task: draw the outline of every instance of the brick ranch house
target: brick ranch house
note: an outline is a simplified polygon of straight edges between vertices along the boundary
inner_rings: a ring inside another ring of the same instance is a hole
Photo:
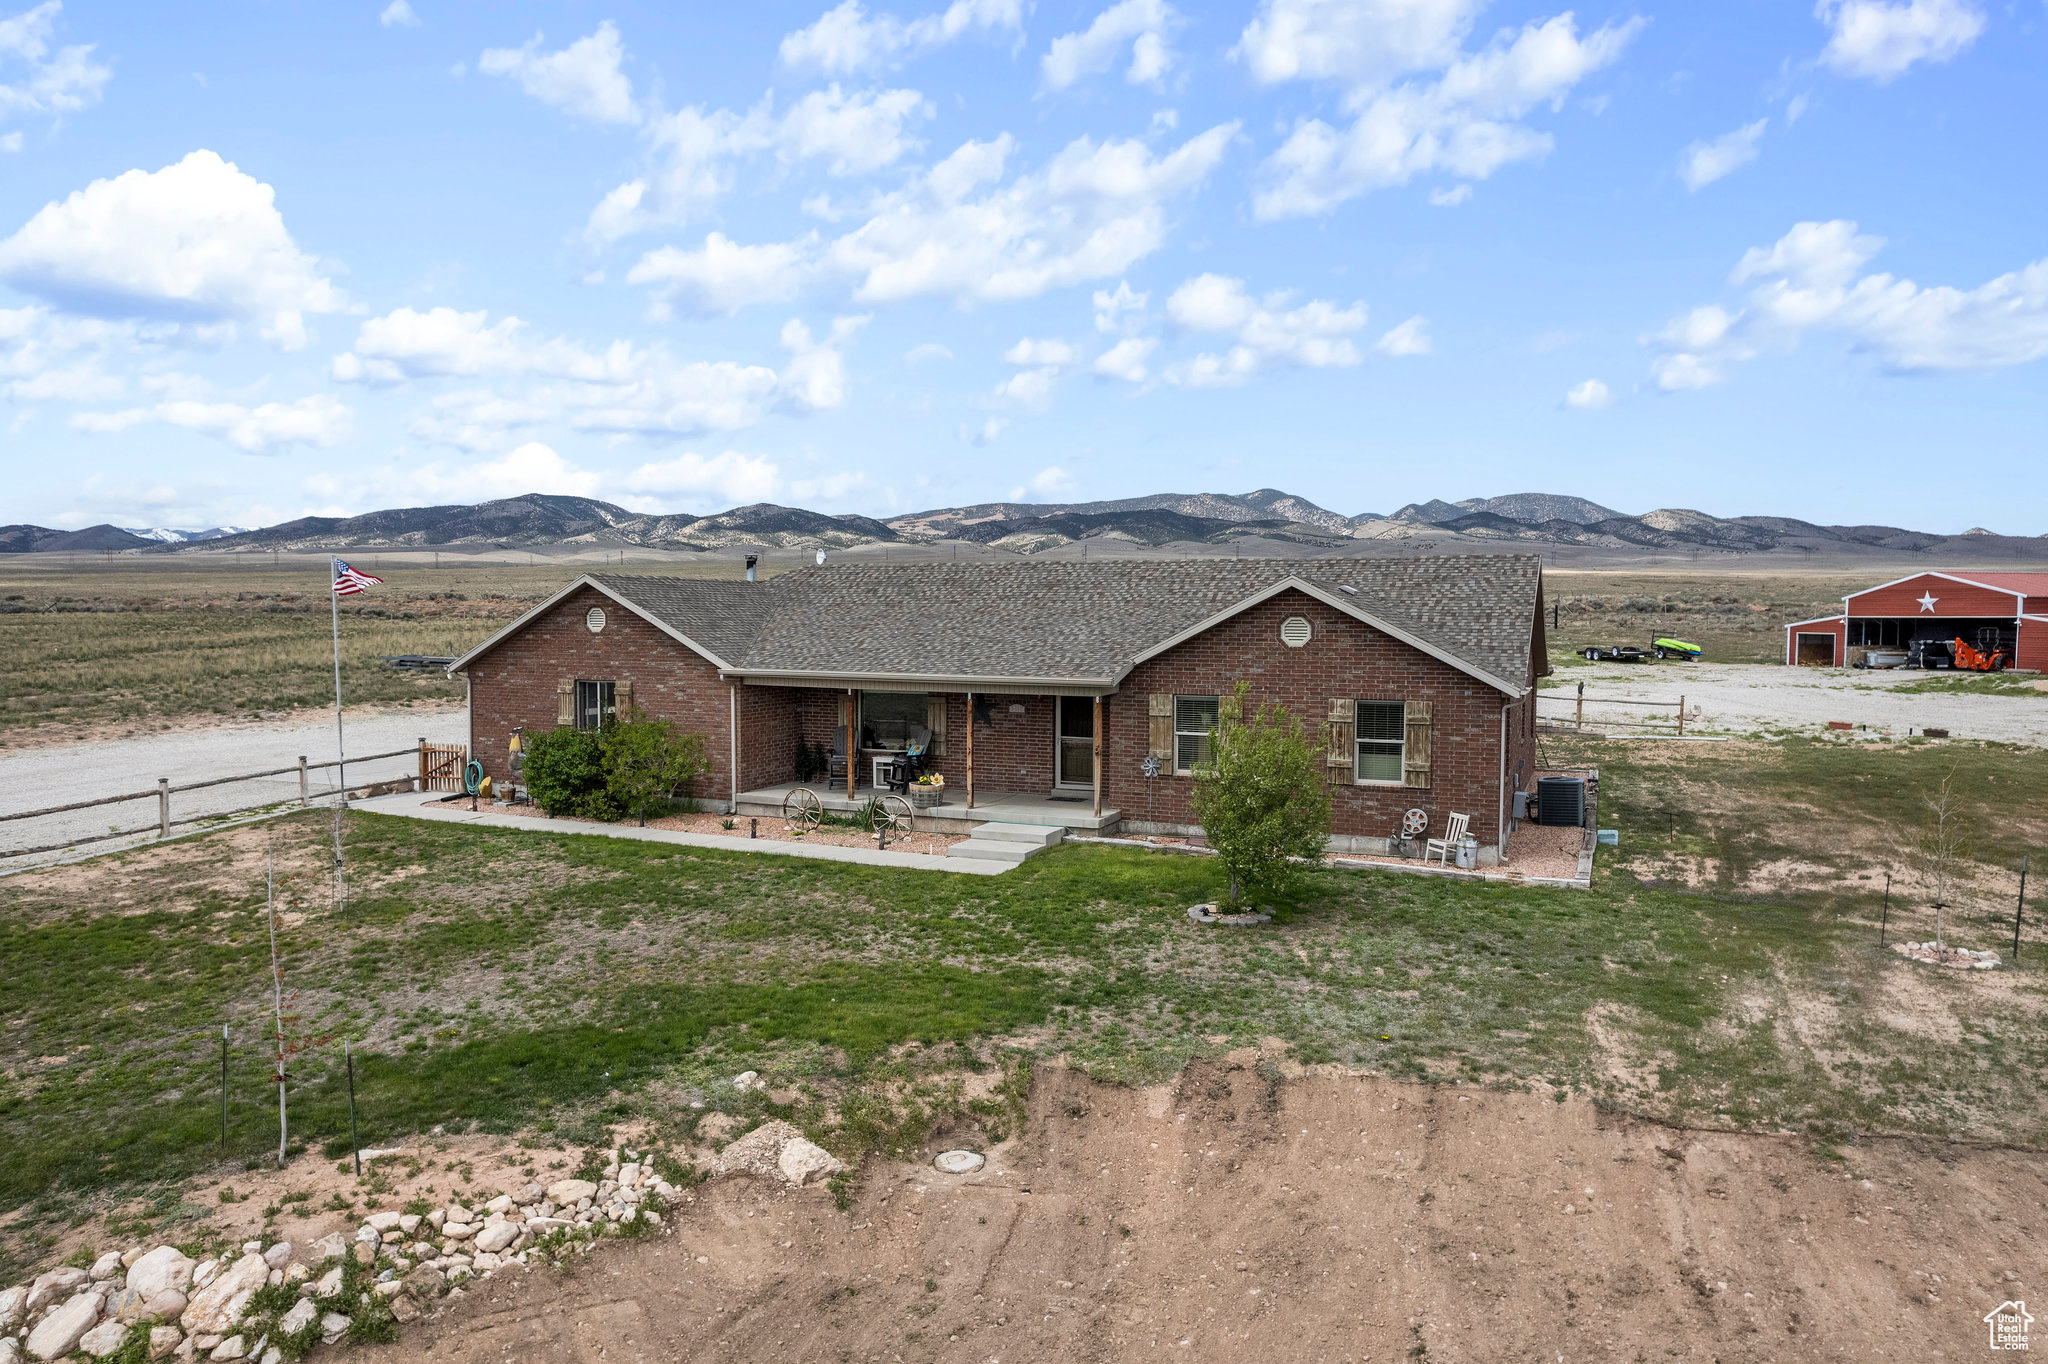
[[[841,775],[807,784],[841,802],[872,789],[875,759],[928,732],[930,767],[945,776],[945,802],[920,820],[963,830],[988,817],[1139,834],[1193,832],[1189,793],[1222,697],[1246,680],[1254,703],[1282,704],[1320,739],[1334,802],[1333,851],[1380,851],[1408,808],[1428,810],[1432,834],[1463,812],[1487,862],[1496,860],[1516,792],[1535,785],[1535,686],[1547,671],[1540,561],[1525,555],[1375,560],[1188,560],[818,566],[759,581],[592,574],[579,578],[449,666],[468,679],[470,750],[500,787],[510,779],[508,741],[516,727],[595,726],[612,710],[638,709],[705,737],[713,767],[691,794],[735,814],[775,815],[794,782],[800,744],[832,747],[851,721],[856,753]]]

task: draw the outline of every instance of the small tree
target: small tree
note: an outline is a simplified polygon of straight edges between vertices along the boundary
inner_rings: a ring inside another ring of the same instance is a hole
[[[601,735],[602,759],[607,797],[621,813],[636,815],[643,827],[649,812],[660,809],[677,789],[710,769],[702,735],[677,733],[671,720],[650,718],[636,710],[626,719],[606,726]]]
[[[1970,850],[1961,815],[1960,802],[1953,789],[1956,772],[1951,768],[1933,795],[1923,799],[1930,820],[1920,839],[1920,848],[1925,866],[1933,881],[1936,917],[1936,955],[1945,953],[1944,913],[1949,886],[1963,875]]]
[[[1331,825],[1331,803],[1322,777],[1322,752],[1285,708],[1261,705],[1254,720],[1246,722],[1249,685],[1240,681],[1232,695],[1222,699],[1217,727],[1211,734],[1211,761],[1197,773],[1192,798],[1194,812],[1230,879],[1230,892],[1234,906],[1248,897],[1277,896],[1286,889],[1294,874],[1292,859],[1320,860]]]

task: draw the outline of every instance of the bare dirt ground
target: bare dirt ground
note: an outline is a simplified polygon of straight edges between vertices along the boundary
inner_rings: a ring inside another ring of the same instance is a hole
[[[750,835],[760,840],[871,848],[875,846],[875,834],[857,828],[834,825],[815,826],[802,833],[781,818],[737,816],[728,828],[724,816],[701,813],[664,816],[649,820],[648,827],[688,833],[730,837]],[[920,830],[890,836],[888,847],[893,851],[943,856],[952,845],[966,840],[967,835]],[[531,805],[494,806],[495,813],[547,818],[546,813]],[[594,823],[599,821],[563,816],[557,822]]]
[[[974,1176],[945,1177],[925,1164],[871,1162],[847,1213],[825,1191],[729,1177],[698,1188],[673,1219],[674,1234],[636,1246],[607,1246],[576,1271],[500,1276],[371,1356],[382,1359],[1027,1361],[1056,1359],[1744,1361],[1962,1358],[1985,1347],[1981,1316],[2041,1276],[2040,1236],[2048,1163],[2040,1154],[1885,1142],[1829,1156],[1797,1138],[1675,1131],[1533,1096],[1324,1073],[1284,1080],[1284,1066],[1248,1051],[1190,1067],[1176,1085],[1140,1091],[1096,1085],[1068,1072],[1041,1071],[1026,1132]],[[943,1133],[929,1151],[974,1138]]]
[[[1947,728],[1953,737],[2048,747],[2048,692],[2005,695],[1898,691],[1929,679],[1956,681],[1961,675],[1951,672],[1824,669],[1748,664],[1604,664],[1559,669],[1541,695],[1538,715],[1545,723],[1571,723],[1577,684],[1584,683],[1588,696],[1585,718],[1588,730],[1633,719],[1671,720],[1674,711],[1595,701],[1594,696],[1686,703],[1688,733],[1744,734],[1792,731],[1810,733],[1836,720],[1904,739],[1910,729]]]

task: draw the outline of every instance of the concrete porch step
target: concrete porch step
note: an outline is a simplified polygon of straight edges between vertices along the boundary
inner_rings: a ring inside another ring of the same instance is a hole
[[[947,850],[947,858],[995,862],[1016,865],[1032,855],[1043,850],[1041,846],[1027,844],[987,841],[972,838],[953,845]]]
[[[1066,831],[1063,826],[991,821],[980,824],[972,835],[972,840],[983,840],[1049,847],[1063,840]]]

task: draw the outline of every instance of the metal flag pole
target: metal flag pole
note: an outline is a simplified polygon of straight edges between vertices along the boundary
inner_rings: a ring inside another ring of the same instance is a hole
[[[279,1168],[285,1165],[288,1140],[284,1038],[282,1020],[281,966],[279,960],[276,935],[276,916],[274,900],[274,853],[271,853],[266,879],[266,905],[271,949],[276,1027],[276,1055],[275,1066],[279,1100],[280,1138],[277,1161]]]
[[[329,585],[332,631],[335,707],[337,730],[337,769],[340,789],[333,830],[337,904],[344,921],[347,913],[347,894],[342,833],[342,817],[347,805],[344,734],[342,712],[341,672],[339,658],[338,609],[339,594],[338,559],[330,554]]]
[[[351,1147],[356,1177],[361,1178],[361,1160],[356,1115],[354,1078],[352,1056],[349,1039],[345,1038],[344,1043],[348,1090],[349,1111],[351,1128]]]

